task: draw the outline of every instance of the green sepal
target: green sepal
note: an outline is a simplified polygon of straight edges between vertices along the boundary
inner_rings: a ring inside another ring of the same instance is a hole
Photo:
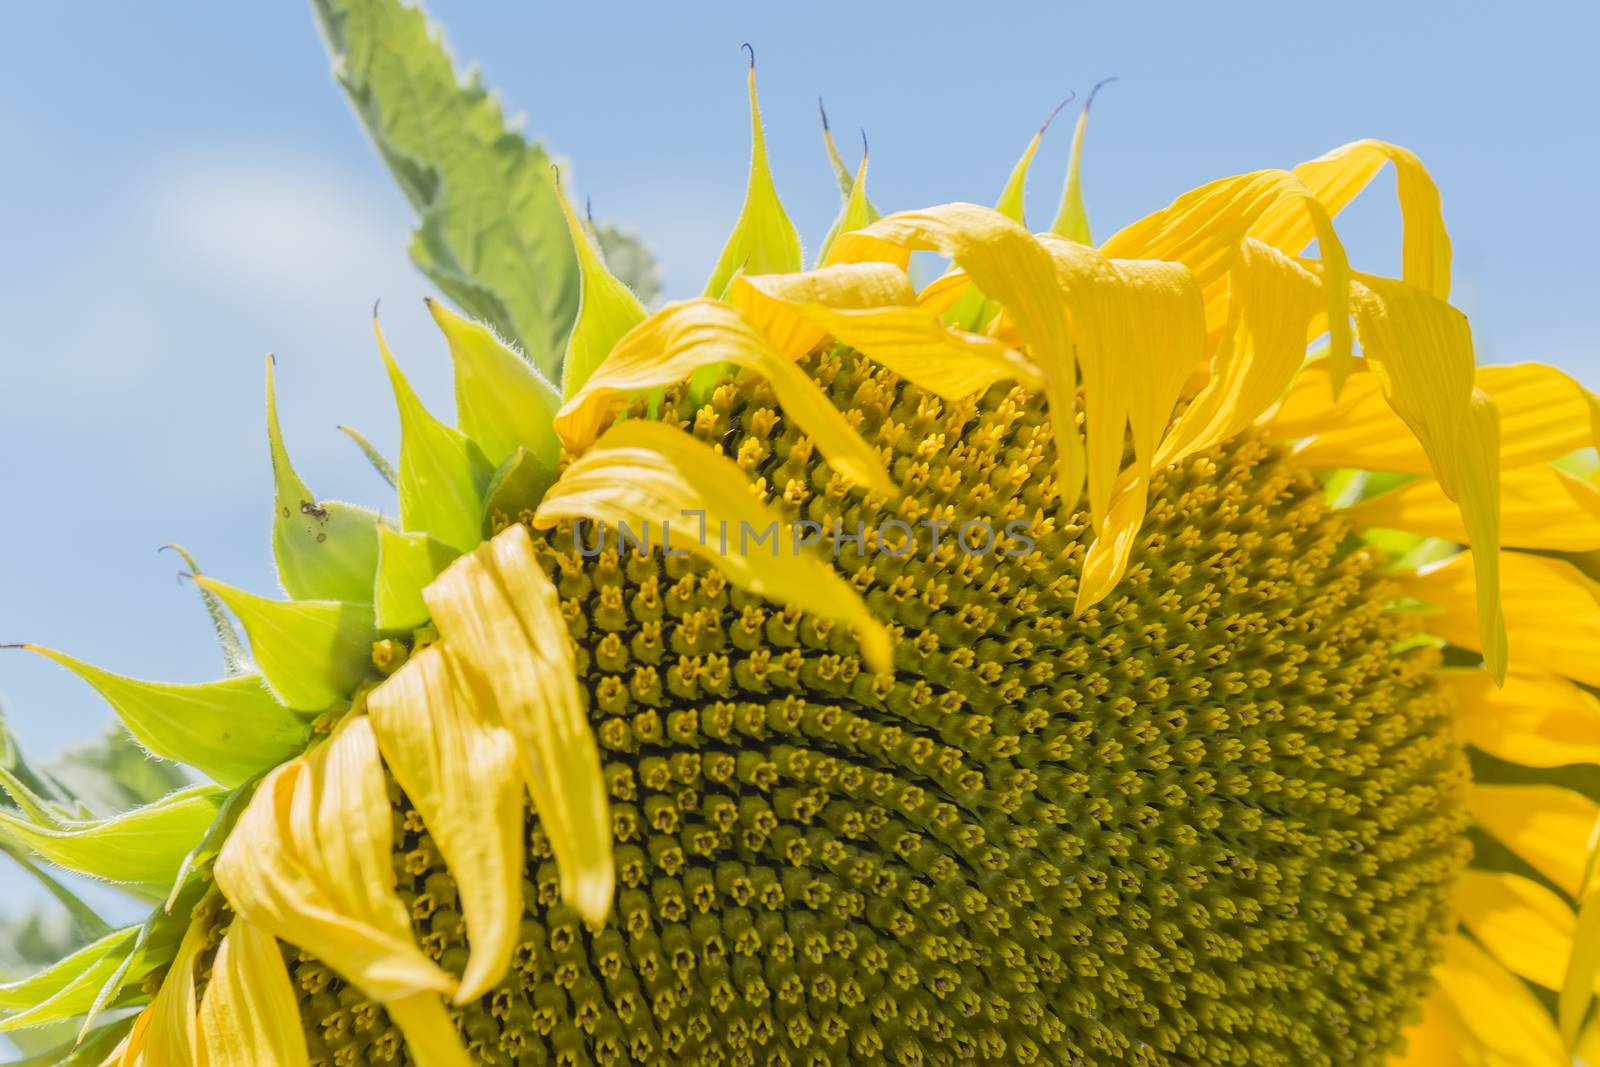
[[[108,701],[134,737],[153,754],[194,767],[223,786],[235,786],[298,754],[310,739],[311,729],[302,717],[276,701],[260,675],[242,675],[202,684],[159,683],[122,677],[53,650],[34,645],[24,646],[66,667],[96,689]]]
[[[266,379],[267,428],[275,486],[272,544],[280,582],[287,594],[294,599],[370,601],[377,564],[377,528],[380,516],[370,509],[335,501],[320,502],[294,470],[283,441],[277,409],[273,358],[268,357]]]
[[[9,1013],[0,1019],[0,1032],[34,1027],[82,1015],[90,1008],[105,983],[133,950],[139,929],[134,925],[110,933],[30,977],[0,986],[0,1008]]]
[[[519,447],[529,448],[553,466],[559,453],[559,441],[551,424],[562,403],[559,391],[524,358],[505,344],[489,327],[457,315],[431,297],[425,303],[446,338],[454,366],[457,419],[461,431],[479,447],[490,465],[498,465]]]
[[[251,594],[198,574],[194,579],[215,593],[242,622],[262,676],[280,702],[297,711],[320,712],[349,695],[371,672],[371,644],[376,638],[373,605],[324,600],[278,601]]]
[[[110,1022],[79,1039],[69,1040],[49,1050],[26,1056],[22,1059],[8,1061],[0,1067],[97,1067],[106,1063],[110,1055],[131,1029],[135,1021],[133,1015]]]
[[[496,472],[485,495],[484,529],[486,538],[496,533],[496,518],[501,517],[507,522],[518,522],[523,513],[533,511],[555,480],[553,472],[526,450],[521,450],[507,459]]]
[[[188,852],[203,838],[221,806],[223,794],[216,786],[192,786],[155,802],[109,818],[45,827],[0,809],[0,832],[23,844],[45,860],[67,870],[124,886],[132,894],[151,900],[165,900]]]
[[[818,266],[825,262],[832,245],[839,235],[864,228],[879,218],[879,213],[866,194],[866,180],[868,164],[868,153],[863,142],[863,155],[857,172],[850,180],[839,215],[835,219],[818,250],[816,262]],[[827,138],[831,156],[837,161],[837,153],[830,134]]]
[[[219,647],[222,653],[225,674],[232,676],[253,673],[255,669],[240,637],[225,608],[213,593],[199,586],[195,585],[213,625]],[[189,568],[191,575],[203,573],[192,555],[181,545],[173,543],[163,546],[162,550],[173,550],[181,556]]]
[[[576,252],[580,278],[580,299],[578,313],[568,341],[562,369],[562,395],[569,398],[576,394],[621,338],[647,317],[644,306],[633,292],[610,271],[593,239],[562,196],[562,206]],[[556,455],[536,453],[547,466],[555,466]]]
[[[1050,227],[1050,232],[1084,245],[1092,245],[1092,235],[1081,187],[1081,170],[1084,138],[1092,103],[1102,87],[1117,79],[1108,77],[1096,84],[1087,96],[1075,128],[1061,202],[1057,214]]]
[[[378,629],[388,632],[414,629],[426,623],[431,616],[421,591],[461,553],[424,533],[403,533],[386,529],[380,530],[380,566],[375,592],[376,621]]]
[[[428,412],[400,370],[374,318],[374,327],[396,400],[401,424],[401,447],[398,474],[398,490],[401,525],[405,530],[426,532],[462,552],[471,551],[481,540],[482,493],[493,470],[479,446],[458,430],[439,421]]]
[[[336,428],[352,439],[378,474],[392,489],[397,488],[397,476],[393,465],[370,442],[366,437],[352,427],[341,424]]]
[[[783,208],[776,190],[768,158],[756,91],[754,59],[752,51],[748,80],[752,137],[752,148],[746,195],[741,212],[704,290],[704,296],[721,299],[735,273],[755,274],[795,272],[802,269],[802,250],[798,233]]]

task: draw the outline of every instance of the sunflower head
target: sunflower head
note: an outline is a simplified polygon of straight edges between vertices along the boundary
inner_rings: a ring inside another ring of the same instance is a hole
[[[270,362],[267,433],[276,486],[271,544],[286,599],[251,594],[193,570],[226,636],[241,622],[251,652],[227,678],[195,686],[135,681],[39,648],[98,689],[150,752],[186,763],[212,780],[111,820],[76,820],[6,776],[22,814],[0,813],[5,832],[47,860],[147,895],[156,911],[0,995],[5,1030],[78,1018],[88,1039],[60,1062],[136,1064],[1087,1063],[1346,1064],[1563,1061],[1583,1035],[1600,957],[1585,856],[1600,807],[1566,764],[1600,755],[1592,649],[1600,633],[1600,491],[1584,472],[1600,404],[1546,367],[1476,368],[1467,322],[1448,302],[1450,252],[1432,179],[1405,149],[1363,140],[1301,165],[1214,181],[1093,245],[1078,179],[1085,123],[1080,118],[1062,208],[1048,232],[1030,232],[1020,207],[1036,135],[993,209],[959,202],[881,216],[829,138],[844,205],[809,271],[767,165],[751,66],[752,165],[744,208],[701,296],[647,310],[562,198],[578,296],[556,357],[530,360],[491,325],[429,301],[456,370],[454,425],[427,410],[377,330],[402,429],[394,467],[358,438],[397,491],[389,513],[317,498],[296,473],[278,427]],[[1396,170],[1405,234],[1399,280],[1352,272],[1332,220],[1389,163]],[[915,251],[944,257],[948,270],[918,286],[906,269]]]

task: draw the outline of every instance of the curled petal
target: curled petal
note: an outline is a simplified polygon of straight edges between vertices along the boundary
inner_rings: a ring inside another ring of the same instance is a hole
[[[241,918],[235,918],[218,948],[199,1012],[199,1031],[206,1067],[306,1067],[309,1061],[298,1004],[277,939]]]
[[[691,436],[659,423],[635,420],[615,424],[587,453],[569,467],[536,512],[535,525],[546,529],[562,519],[585,518],[653,533],[652,544],[705,557],[739,586],[756,594],[855,627],[866,661],[879,673],[892,669],[891,638],[851,586],[818,557],[803,549],[810,541],[754,495],[744,472],[733,462]],[[730,538],[740,539],[730,551]]]
[[[615,881],[610,822],[597,749],[585,710],[571,643],[557,591],[539,565],[526,527],[514,523],[479,549],[457,560],[427,588],[424,595],[449,654],[450,680],[442,673],[445,661],[432,661],[383,701],[394,700],[383,716],[394,738],[409,734],[394,750],[430,744],[404,716],[449,690],[453,706],[433,707],[440,728],[460,731],[458,738],[439,737],[434,743],[458,750],[453,758],[484,760],[472,765],[489,777],[480,786],[477,833],[482,833],[483,799],[492,799],[502,835],[519,823],[505,790],[504,742],[495,727],[510,734],[517,763],[558,862],[563,899],[587,921],[599,925],[609,912]],[[464,824],[475,801],[446,792],[462,786],[449,783],[443,752],[411,751],[402,760],[415,780],[432,790],[437,808],[434,824],[446,829],[459,856],[491,879],[477,905],[484,963],[472,965],[473,978],[485,979],[499,968],[507,948],[505,892],[513,866],[520,886],[520,849],[503,836],[475,844]],[[484,752],[470,755],[467,748],[483,743]]]
[[[814,439],[832,466],[856,484],[890,496],[894,490],[877,452],[855,430],[811,378],[771,346],[734,307],[703,299],[671,304],[626,335],[557,416],[556,429],[570,450],[581,453],[595,438],[607,414],[626,406],[634,395],[684,381],[696,370],[711,364],[729,363],[763,376],[771,386],[786,414]]]

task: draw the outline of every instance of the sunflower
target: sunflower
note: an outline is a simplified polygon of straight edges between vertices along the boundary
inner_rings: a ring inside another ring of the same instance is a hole
[[[268,366],[268,435],[276,486],[272,548],[287,599],[266,598],[193,573],[209,604],[243,624],[253,665],[201,686],[134,681],[40,648],[100,691],[143,745],[213,780],[108,821],[66,820],[11,776],[4,830],[47,859],[156,901],[150,918],[0,991],[4,1030],[77,1018],[84,1039],[59,1062],[227,1067],[379,1064],[858,1063],[1554,1064],[1581,1049],[1600,960],[1590,841],[1600,809],[1583,765],[1599,761],[1600,495],[1592,475],[1600,401],[1562,373],[1537,364],[1476,368],[1467,320],[1449,304],[1450,249],[1433,180],[1404,148],[1362,140],[1295,167],[1221,178],[1093,245],[1078,189],[1082,113],[1060,214],[1043,234],[1025,227],[1020,204],[1036,135],[995,208],[955,203],[878,217],[861,163],[813,270],[773,190],[751,64],[752,161],[745,207],[701,297],[646,311],[568,209],[582,297],[555,383],[488,327],[429,302],[456,369],[456,426],[427,411],[376,331],[402,424],[397,517],[315,497],[289,462]],[[1404,224],[1401,279],[1353,272],[1331,219],[1392,163]],[[907,271],[917,251],[945,258],[949,270],[918,290]]]

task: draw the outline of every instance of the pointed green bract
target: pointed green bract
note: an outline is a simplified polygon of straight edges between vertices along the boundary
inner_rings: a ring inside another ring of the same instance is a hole
[[[371,643],[377,638],[372,606],[339,601],[278,601],[251,594],[200,575],[194,578],[217,594],[243,624],[261,673],[279,701],[296,711],[320,712],[348,696],[371,672]]]
[[[462,432],[478,446],[489,463],[496,466],[519,447],[531,449],[553,467],[559,454],[559,442],[551,423],[562,402],[556,387],[499,339],[490,328],[463,318],[429,297],[426,305],[446,338],[453,363],[458,423]]]
[[[298,599],[369,600],[377,562],[377,514],[369,509],[333,501],[320,503],[294,470],[283,442],[276,404],[274,359],[267,357],[266,388],[267,427],[275,487],[272,545],[280,581],[288,595]]]
[[[351,438],[377,473],[392,489],[397,487],[397,477],[393,466],[370,442],[367,438],[354,428],[340,424],[337,429]]]
[[[1075,128],[1066,179],[1058,212],[1050,228],[1051,232],[1084,245],[1092,245],[1092,236],[1081,187],[1081,168],[1084,137],[1091,107],[1095,97],[1102,87],[1117,79],[1107,78],[1096,84],[1086,99]]]
[[[46,1023],[82,1014],[93,1002],[100,988],[132,950],[139,930],[139,926],[130,926],[110,933],[30,977],[0,985],[0,1009],[17,1013],[0,1019],[0,1032]]]
[[[623,335],[647,317],[645,309],[633,292],[610,272],[599,250],[562,196],[562,207],[576,251],[581,282],[579,311],[568,343],[562,371],[562,394],[569,399],[578,391]],[[553,470],[555,457],[534,453]],[[492,457],[501,463],[503,457]]]
[[[374,318],[374,328],[399,410],[402,437],[398,477],[398,489],[401,524],[405,530],[426,532],[465,553],[481,542],[482,492],[494,470],[479,447],[463,433],[437,420],[428,412],[400,370]]]
[[[20,841],[50,863],[78,873],[122,885],[135,894],[153,901],[165,899],[187,854],[203,836],[217,814],[224,794],[214,786],[196,786],[123,814],[104,819],[47,828],[0,810],[0,832]]]
[[[496,472],[485,494],[485,537],[497,532],[493,525],[497,515],[507,522],[518,521],[522,512],[534,510],[554,480],[553,472],[541,464],[537,458],[525,450],[521,450],[506,460]]]
[[[1020,224],[1026,225],[1024,202],[1026,180],[1034,158],[1044,135],[1053,119],[1071,98],[1069,97],[1056,107],[1032,137],[1010,174],[1000,196],[995,205],[996,210]]]
[[[225,673],[230,676],[252,673],[255,669],[238,633],[221,602],[208,590],[196,584],[196,589],[205,607],[213,626],[218,644],[222,654]],[[198,575],[202,572],[194,557],[180,544],[167,544],[162,549],[176,551],[187,564],[190,573]]]
[[[405,533],[384,529],[380,533],[380,566],[375,592],[376,625],[382,632],[408,630],[424,625],[430,616],[421,591],[458,556],[459,552],[424,533]]]
[[[826,151],[828,158],[842,197],[848,199],[853,187],[854,175],[843,159],[837,147],[822,99],[818,97],[819,113]]]
[[[735,273],[755,274],[796,272],[802,269],[802,251],[798,233],[786,214],[778,197],[769,165],[756,91],[753,56],[749,72],[749,94],[752,129],[752,152],[745,203],[702,295],[720,299]]]
[[[819,266],[826,261],[828,253],[837,237],[841,234],[861,229],[869,225],[880,217],[866,194],[866,181],[868,166],[868,155],[864,147],[860,165],[847,193],[839,215],[835,219],[818,250],[816,262]]]
[[[335,59],[335,71],[378,149],[422,219],[411,245],[412,260],[456,303],[518,344],[539,368],[553,377],[578,303],[576,263],[557,200],[550,156],[506,124],[498,101],[473,79],[459,80],[441,39],[418,9],[398,0],[314,0],[313,6]]]
[[[154,754],[194,767],[226,787],[240,784],[300,752],[311,736],[304,719],[277,702],[259,675],[243,675],[201,684],[178,684],[141,681],[116,675],[51,649],[28,644],[27,648],[59,663],[93,686],[112,706],[134,737]]]

